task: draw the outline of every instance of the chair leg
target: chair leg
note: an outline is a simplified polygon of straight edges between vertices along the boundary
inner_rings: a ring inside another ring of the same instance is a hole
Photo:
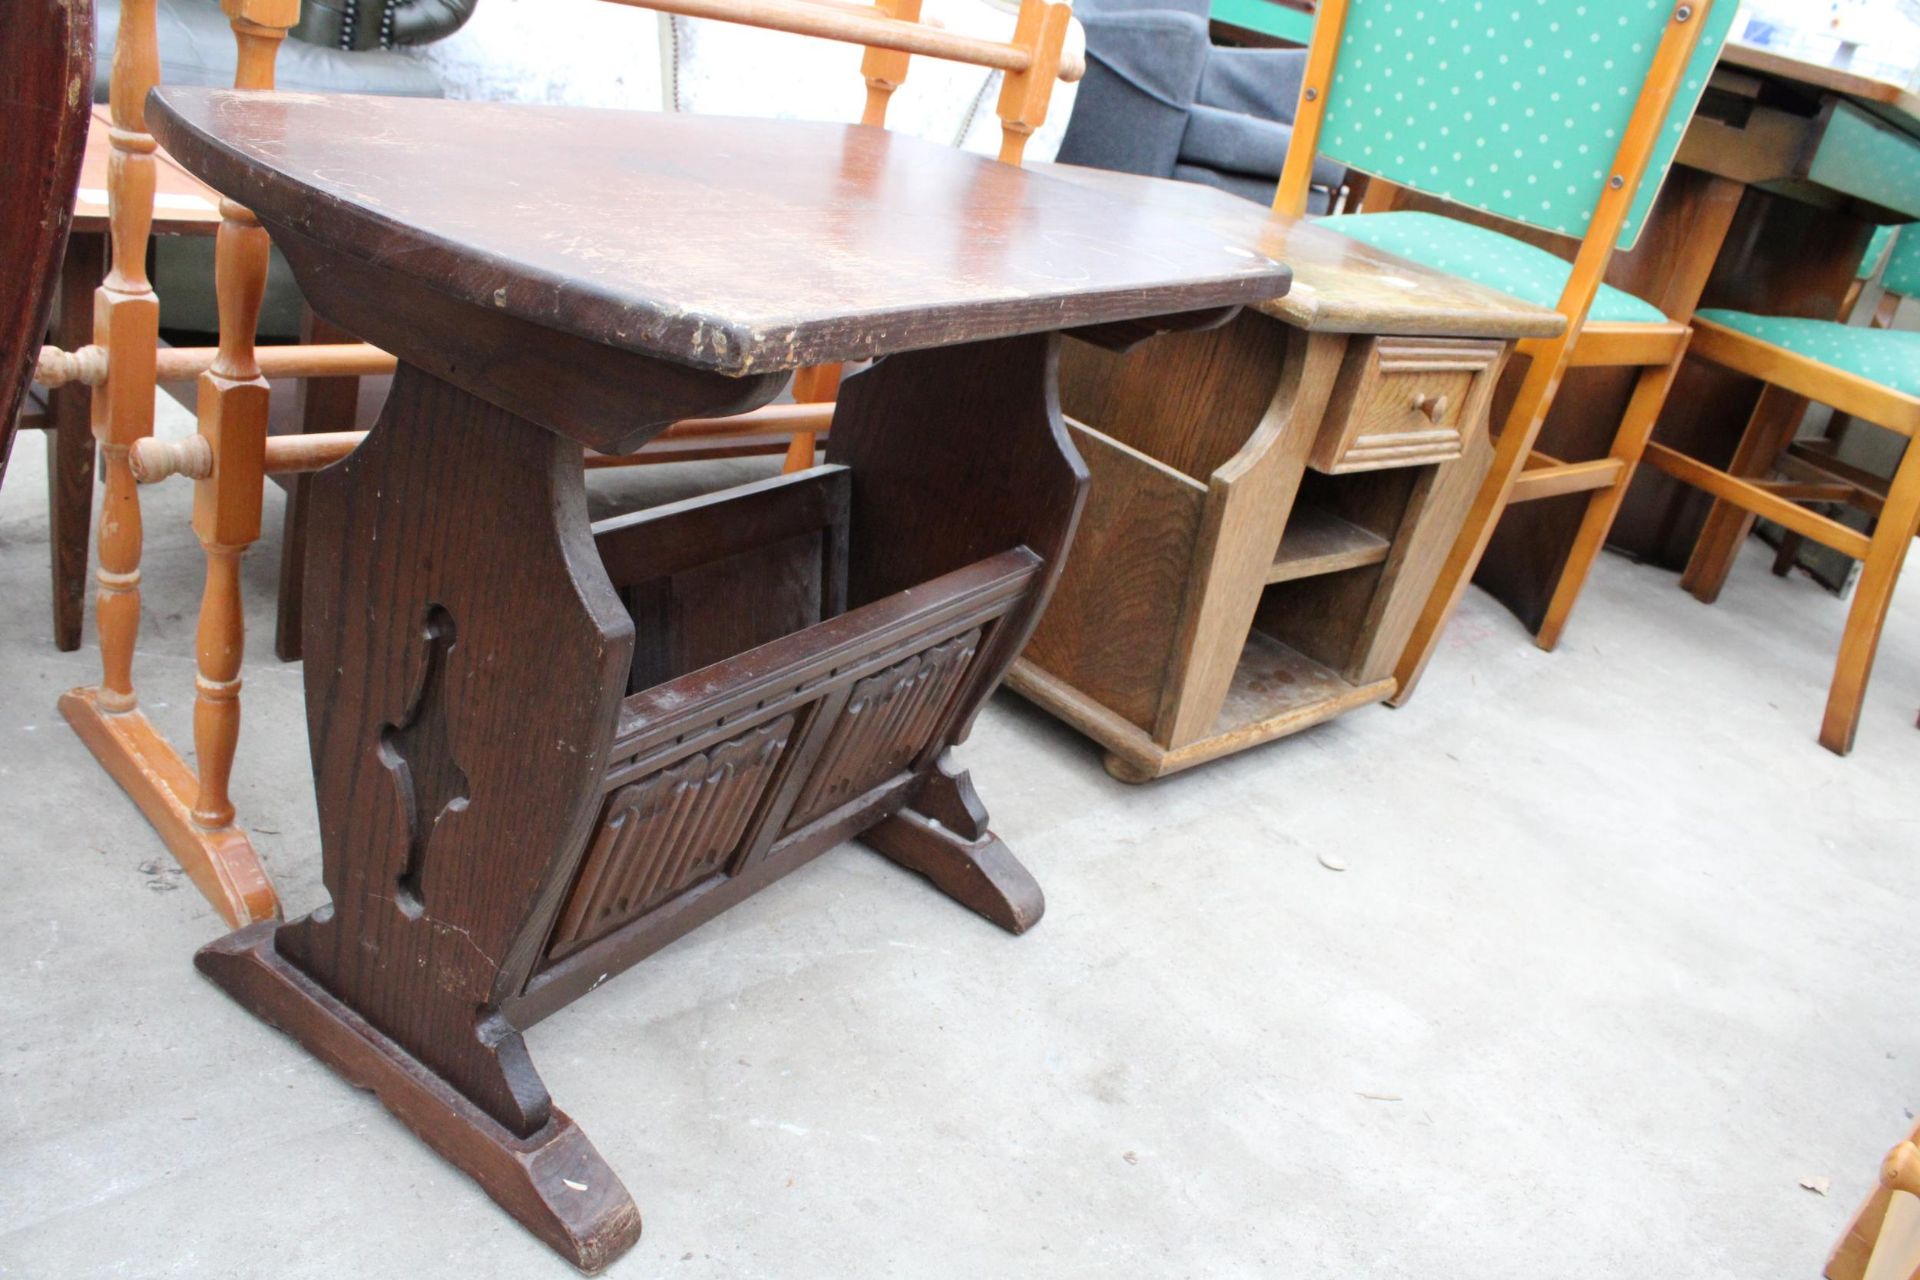
[[[1474,574],[1541,429],[1549,405],[1564,372],[1566,356],[1564,341],[1531,350],[1532,362],[1495,445],[1494,456],[1466,518],[1413,627],[1394,673],[1397,687],[1388,705],[1401,706],[1411,695],[1438,644],[1439,637]]]
[[[1771,568],[1772,575],[1776,577],[1786,577],[1792,568],[1805,541],[1803,536],[1792,531],[1784,531]]]
[[[797,403],[820,403],[832,401],[836,397],[842,369],[838,364],[797,369],[792,385],[794,398]],[[817,442],[815,433],[797,433],[792,437],[782,469],[785,474],[808,469],[815,465]]]
[[[1920,450],[1909,448],[1897,471],[1873,535],[1844,632],[1819,739],[1822,745],[1843,756],[1852,749],[1864,696],[1893,591],[1910,544],[1920,526]]]
[[[79,649],[83,629],[95,470],[95,443],[91,427],[93,389],[76,380],[48,393],[47,440],[48,484],[54,637],[57,649],[69,652]],[[62,268],[52,334],[55,345],[70,352],[93,341],[93,292],[106,273],[106,235],[82,232],[71,237]]]
[[[1568,618],[1611,529],[1680,366],[1681,356],[1667,364],[1642,370],[1609,452],[1624,465],[1611,487],[1595,491],[1588,496],[1586,510],[1535,639],[1540,648],[1551,652],[1557,645]]]
[[[1727,500],[1716,500],[1700,533],[1679,584],[1703,604],[1715,603],[1741,546],[1753,526],[1754,514]],[[1765,385],[1726,473],[1741,479],[1765,478],[1789,443],[1809,401],[1772,383]]]

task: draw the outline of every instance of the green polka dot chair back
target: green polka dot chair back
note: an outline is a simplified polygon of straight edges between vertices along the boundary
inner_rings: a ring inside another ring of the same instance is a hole
[[[1881,225],[1873,232],[1856,273],[1856,278],[1863,281],[1870,279],[1879,271],[1899,230],[1898,225]]]
[[[1345,9],[1318,151],[1364,173],[1538,228],[1584,239],[1661,42],[1677,12],[1677,0],[1351,0],[1321,6],[1323,24]],[[1737,0],[1687,5],[1689,22],[1699,15],[1699,36],[1616,241],[1622,249],[1633,245],[1710,74],[1738,7]]]
[[[1920,296],[1920,232],[1903,231],[1896,234],[1881,279],[1882,286],[1889,292],[1905,296]]]

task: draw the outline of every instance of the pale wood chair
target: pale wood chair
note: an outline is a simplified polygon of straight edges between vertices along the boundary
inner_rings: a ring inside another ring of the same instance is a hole
[[[1878,1183],[1836,1246],[1822,1274],[1829,1280],[1920,1280],[1920,1151],[1915,1145],[1920,1129],[1892,1149],[1881,1165]]]
[[[1786,577],[1797,564],[1830,590],[1843,591],[1849,585],[1847,572],[1832,573],[1830,561],[1837,560],[1849,569],[1856,563],[1843,556],[1819,554],[1827,549],[1821,548],[1805,561],[1802,557],[1808,541],[1799,533],[1776,526],[1773,531],[1779,538],[1771,571],[1775,577]],[[1881,276],[1901,227],[1886,224],[1873,232],[1854,279],[1834,317],[1837,321],[1850,322],[1869,281]],[[1840,457],[1853,423],[1848,414],[1833,412],[1819,435],[1796,439],[1789,447],[1788,454],[1804,457],[1808,455]],[[1866,323],[1873,328],[1891,328],[1903,295],[1884,289]]]
[[[93,388],[92,411],[103,482],[94,613],[103,669],[99,683],[70,690],[60,701],[61,712],[100,762],[138,805],[196,886],[233,926],[279,915],[278,900],[247,834],[237,825],[228,789],[240,725],[239,673],[244,644],[239,558],[260,533],[262,469],[271,453],[266,439],[267,377],[391,372],[392,357],[360,343],[254,350],[254,334],[267,266],[267,239],[244,207],[221,200],[215,257],[221,330],[218,348],[160,348],[159,304],[146,271],[160,161],[145,115],[148,94],[159,78],[154,0],[122,0],[110,92],[112,154],[108,168],[110,268],[95,297],[93,343],[76,350],[43,348],[34,378],[51,389],[76,381]],[[198,381],[199,431],[179,452],[199,460],[193,525],[208,558],[208,572],[199,614],[194,722],[197,769],[144,717],[132,678],[141,611],[141,559],[144,533],[138,496],[141,445],[152,448],[156,389],[161,381]],[[277,47],[299,15],[299,0],[223,0],[238,46],[236,88],[270,89]],[[303,437],[297,448],[310,457],[316,437]]]
[[[1297,215],[1305,210],[1314,156],[1321,153],[1371,177],[1361,211],[1323,220],[1346,236],[1560,311],[1568,325],[1561,336],[1523,342],[1514,365],[1524,370],[1500,429],[1493,462],[1396,668],[1396,704],[1409,697],[1508,503],[1587,492],[1586,515],[1535,640],[1545,650],[1556,645],[1619,506],[1688,345],[1688,321],[1712,263],[1707,252],[1679,262],[1661,298],[1644,300],[1604,283],[1613,250],[1633,245],[1734,17],[1734,0],[1686,0],[1648,5],[1524,6],[1512,15],[1464,0],[1427,0],[1416,18],[1392,12],[1392,0],[1321,0],[1277,211]],[[1537,454],[1533,447],[1568,367],[1631,367],[1643,370],[1607,457],[1568,461]],[[1501,220],[1556,237],[1566,256],[1546,251],[1492,225]],[[1448,201],[1448,216],[1399,208],[1413,193]],[[1709,215],[1730,221],[1735,202],[1726,201]],[[1701,234],[1696,243],[1715,246],[1720,236]]]
[[[10,285],[0,292],[0,477],[3,481],[18,422],[19,407],[31,378],[47,323],[72,218],[73,194],[85,145],[89,104],[73,87],[91,83],[91,0],[61,0],[39,6],[39,19],[20,17],[0,24],[0,156],[6,156],[10,172],[6,199],[0,201],[0,262],[5,262]]]
[[[1756,515],[1862,562],[1818,740],[1839,755],[1851,751],[1888,606],[1911,541],[1920,525],[1920,451],[1907,445],[1890,481],[1842,460],[1831,440],[1793,438],[1811,400],[1911,440],[1920,430],[1920,333],[1847,325],[1835,320],[1704,310],[1695,315],[1693,350],[1700,357],[1761,380],[1765,387],[1728,467],[1713,467],[1656,441],[1646,447],[1646,463],[1716,498],[1680,583],[1705,604],[1716,600]],[[1886,263],[1882,282],[1893,301],[1920,290],[1920,235],[1898,238]],[[1872,516],[1871,533],[1864,533],[1802,504],[1839,502]]]

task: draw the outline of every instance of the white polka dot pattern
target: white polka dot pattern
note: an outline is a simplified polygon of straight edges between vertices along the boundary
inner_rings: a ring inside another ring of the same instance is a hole
[[[1920,396],[1920,333],[1845,325],[1836,322],[1794,317],[1777,317],[1709,308],[1698,312],[1696,317],[1911,396]]]
[[[1321,139],[1321,151],[1352,167],[1462,204],[1570,236],[1583,236],[1662,36],[1676,8],[1673,0],[1350,0]],[[1630,246],[1677,147],[1737,9],[1736,0],[1715,0],[1703,21],[1701,38],[1619,241]]]

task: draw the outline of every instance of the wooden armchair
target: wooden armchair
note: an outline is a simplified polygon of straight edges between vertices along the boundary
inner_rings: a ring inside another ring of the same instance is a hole
[[[1584,521],[1535,639],[1545,650],[1555,647],[1615,515],[1687,347],[1687,324],[1711,264],[1704,253],[1679,264],[1663,297],[1647,301],[1604,284],[1613,249],[1632,246],[1734,18],[1734,0],[1680,0],[1670,5],[1526,6],[1512,16],[1484,12],[1471,0],[1429,0],[1417,21],[1387,16],[1383,0],[1320,0],[1290,156],[1275,204],[1282,213],[1303,212],[1317,152],[1373,176],[1361,210],[1323,223],[1373,246],[1558,310],[1568,322],[1561,336],[1522,344],[1515,365],[1523,370],[1497,438],[1495,458],[1398,663],[1396,703],[1409,697],[1508,503],[1587,493]],[[1532,449],[1569,366],[1633,367],[1642,370],[1607,457],[1563,462]],[[1736,205],[1729,199],[1711,215],[1731,220]]]
[[[1851,750],[1887,610],[1910,543],[1920,527],[1920,452],[1909,443],[1920,430],[1920,334],[1881,327],[1854,327],[1831,319],[1759,315],[1708,309],[1695,316],[1693,350],[1700,357],[1759,379],[1766,385],[1728,467],[1714,468],[1658,442],[1647,445],[1647,464],[1716,498],[1680,583],[1703,603],[1715,602],[1756,516],[1764,516],[1796,534],[1863,562],[1846,625],[1819,736],[1822,745],[1842,756]],[[1810,400],[1906,438],[1903,456],[1890,481],[1840,459],[1830,440],[1793,440]],[[1903,235],[1895,242],[1882,279],[1893,301],[1920,291],[1920,236]],[[1863,533],[1803,504],[1840,503],[1872,517],[1871,533]]]

